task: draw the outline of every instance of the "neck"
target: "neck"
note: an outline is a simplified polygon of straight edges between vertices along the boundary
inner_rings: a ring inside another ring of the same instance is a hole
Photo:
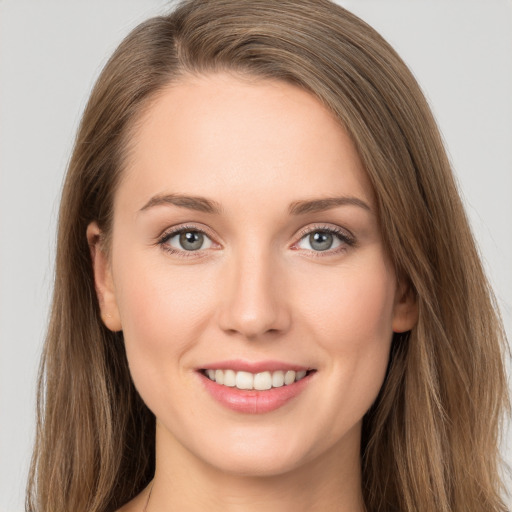
[[[324,512],[361,512],[365,511],[361,490],[361,471],[359,455],[359,444],[352,441],[332,448],[328,453],[282,473],[273,475],[243,475],[220,470],[202,461],[177,442],[170,442],[167,438],[163,441],[157,430],[157,462],[151,497],[147,512],[169,512],[178,510],[221,512],[250,512],[264,510],[268,512],[303,512],[320,509]],[[359,431],[354,433],[359,439]]]

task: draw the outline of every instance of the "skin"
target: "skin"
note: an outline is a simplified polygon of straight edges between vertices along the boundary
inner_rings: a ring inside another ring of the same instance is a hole
[[[105,324],[112,330],[123,330],[131,373],[138,391],[157,419],[157,466],[148,511],[194,510],[227,511],[363,511],[359,452],[362,418],[376,398],[386,373],[392,334],[412,329],[418,313],[412,296],[400,286],[384,250],[371,187],[356,150],[343,128],[314,96],[290,84],[226,74],[213,74],[186,78],[164,90],[145,113],[134,134],[129,160],[115,197],[112,237],[108,255],[98,240],[99,228],[92,222],[87,233],[93,257],[97,291]],[[251,361],[276,360],[316,369],[302,393],[278,409],[261,415],[234,412],[215,401],[204,388],[197,370],[211,362],[234,359]],[[198,251],[184,251],[176,236],[162,243],[162,234],[182,226],[207,233],[207,243]],[[202,197],[214,202],[219,211],[214,213],[154,200],[170,194]],[[314,211],[289,212],[296,202],[332,198],[351,198],[351,202]],[[333,235],[333,248],[319,252],[310,244],[309,233],[337,229],[345,240]],[[142,512],[147,498],[148,488],[121,510]]]

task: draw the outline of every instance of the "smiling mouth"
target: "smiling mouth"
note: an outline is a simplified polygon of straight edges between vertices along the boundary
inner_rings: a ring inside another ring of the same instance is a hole
[[[244,390],[252,390],[263,391],[290,385],[303,379],[316,370],[304,370],[296,371],[292,370],[265,371],[257,373],[253,373],[245,371],[235,371],[231,369],[204,369],[200,372],[212,381],[224,386]]]

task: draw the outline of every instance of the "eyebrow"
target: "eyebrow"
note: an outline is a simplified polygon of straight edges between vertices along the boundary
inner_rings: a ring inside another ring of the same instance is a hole
[[[351,196],[345,196],[341,197],[335,197],[301,201],[297,201],[292,203],[289,208],[290,215],[300,215],[310,213],[322,212],[336,207],[349,205],[352,206],[356,206],[368,211],[371,212],[372,210],[368,204],[359,198]]]
[[[221,211],[221,207],[219,203],[202,197],[173,194],[168,194],[166,195],[158,195],[151,198],[140,210],[140,212],[144,211],[156,206],[167,205],[172,205],[201,212],[213,214],[219,214]]]
[[[205,213],[214,214],[220,214],[222,209],[219,203],[203,197],[174,194],[154,195],[140,210],[140,212],[144,211],[156,206],[167,205],[172,205]],[[359,207],[370,212],[372,211],[369,205],[361,199],[351,196],[336,197],[296,201],[290,204],[288,212],[292,215],[300,215],[325,211],[336,207],[349,205]]]

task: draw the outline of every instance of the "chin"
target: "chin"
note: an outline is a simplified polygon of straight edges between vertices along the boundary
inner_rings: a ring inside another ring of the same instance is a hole
[[[308,463],[298,454],[292,457],[278,453],[274,450],[273,453],[260,453],[256,454],[252,453],[235,453],[220,460],[211,460],[210,464],[223,473],[238,476],[251,478],[260,478],[280,476],[293,472]]]
[[[195,456],[203,461],[209,466],[225,474],[249,477],[275,477],[300,471],[318,463],[324,464],[326,460],[339,449],[333,438],[297,428],[294,432],[284,426],[278,420],[274,425],[265,427],[261,425],[250,428],[231,429],[231,432],[225,432],[220,442],[212,443],[213,437],[193,450]],[[356,450],[358,454],[359,445]]]

